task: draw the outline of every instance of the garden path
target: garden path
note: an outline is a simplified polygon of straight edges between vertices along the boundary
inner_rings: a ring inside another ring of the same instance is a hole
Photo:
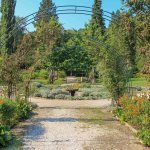
[[[110,112],[105,108],[110,105],[110,100],[82,101],[67,101],[57,100],[35,99],[35,98],[31,101],[37,103],[39,107],[35,110],[32,118],[23,123],[18,127],[18,131],[24,129],[23,138],[23,146],[18,149],[29,150],[145,150],[148,149],[141,145],[136,137],[134,137],[132,132],[125,126],[120,124]],[[14,130],[17,131],[17,129]]]

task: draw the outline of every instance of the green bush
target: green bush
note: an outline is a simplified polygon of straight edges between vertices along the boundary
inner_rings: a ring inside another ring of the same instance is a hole
[[[40,70],[39,74],[39,78],[46,79],[48,79],[48,71],[43,69],[41,70]]]
[[[88,97],[90,94],[90,92],[86,91],[85,90],[82,94],[82,97]]]
[[[101,92],[93,92],[89,94],[89,96],[94,97],[102,98],[100,97],[102,97]]]
[[[55,86],[56,85],[60,85],[64,83],[64,79],[62,78],[60,78],[54,81]]]
[[[0,105],[0,123],[10,126],[11,126],[17,123],[17,116],[18,118],[17,113],[17,107],[16,102],[9,100],[5,100],[3,104]]]
[[[23,100],[19,100],[17,103],[17,107],[18,115],[19,119],[28,119],[30,116],[31,110],[32,112],[32,107],[30,103]]]
[[[84,100],[84,97],[80,96],[76,96],[72,97],[72,100]]]
[[[35,97],[39,97],[48,98],[49,93],[50,95],[50,90],[49,89],[41,88],[37,90],[36,91],[34,94]]]
[[[0,147],[5,146],[7,146],[10,142],[12,139],[12,135],[10,129],[9,130],[8,126],[5,126],[0,124]]]
[[[65,95],[65,98],[63,99],[68,100],[72,100],[72,96],[70,95]]]
[[[67,95],[63,94],[59,94],[55,96],[55,99],[65,99],[65,96]]]
[[[91,88],[91,84],[89,83],[81,83],[81,88]]]
[[[123,121],[125,121],[129,123],[135,127],[135,128],[139,130],[138,136],[146,145],[150,146],[150,112],[150,104],[149,100],[145,97],[136,97],[132,98],[127,96],[124,96],[119,99],[118,105],[120,105],[120,107],[118,107],[116,113],[119,118]]]
[[[51,92],[51,94],[55,95],[53,96],[60,94],[62,94],[62,89],[53,89]]]
[[[55,95],[50,93],[47,95],[48,100],[49,99],[55,99]]]
[[[150,129],[143,129],[138,132],[138,137],[142,140],[145,145],[150,146]]]
[[[39,71],[35,71],[32,75],[32,79],[35,79],[39,78]]]
[[[40,88],[44,86],[40,83],[38,82],[34,82],[30,85],[36,87],[36,88]]]
[[[58,71],[58,77],[61,78],[65,78],[66,77],[66,73],[63,71]]]

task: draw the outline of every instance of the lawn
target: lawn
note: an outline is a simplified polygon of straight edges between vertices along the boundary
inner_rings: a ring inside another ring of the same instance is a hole
[[[149,82],[144,78],[133,78],[129,81],[132,82],[132,86],[133,86],[136,87],[134,86],[145,87],[150,86],[150,82]]]

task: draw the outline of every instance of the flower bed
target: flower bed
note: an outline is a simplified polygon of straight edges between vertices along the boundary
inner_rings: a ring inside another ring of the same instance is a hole
[[[35,93],[34,91],[34,96],[37,97],[41,97],[49,99],[57,99],[74,100],[91,100],[106,99],[110,98],[110,95],[108,91],[101,85],[91,85],[87,84],[83,83],[85,84],[70,84],[58,86],[56,86],[50,87],[52,86],[36,88]],[[74,91],[72,90],[76,91],[74,96],[70,96],[72,95],[68,92],[70,91]]]
[[[119,105],[116,111],[117,116],[119,117],[121,122],[127,122],[131,125],[138,130],[138,136],[143,142],[145,144],[148,146],[150,146],[150,101],[145,97],[137,97],[131,98],[127,96],[124,96],[119,99]]]

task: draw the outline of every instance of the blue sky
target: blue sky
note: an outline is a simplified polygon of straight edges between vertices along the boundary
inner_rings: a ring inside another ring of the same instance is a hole
[[[60,22],[63,24],[66,29],[73,29],[71,28],[78,29],[84,27],[84,24],[87,23],[90,18],[90,16],[80,15],[60,15],[59,18]],[[38,11],[38,9],[42,0],[17,0],[16,13],[17,16],[21,16],[23,17],[28,15],[34,12]],[[89,6],[91,7],[93,5],[94,1],[95,0],[53,0],[53,2],[57,5],[55,6],[66,5],[76,5]],[[110,12],[115,11],[120,8],[121,8],[121,0],[102,0],[102,6],[104,10],[106,10]],[[32,28],[31,26],[27,28],[29,28],[29,29],[33,29]]]

